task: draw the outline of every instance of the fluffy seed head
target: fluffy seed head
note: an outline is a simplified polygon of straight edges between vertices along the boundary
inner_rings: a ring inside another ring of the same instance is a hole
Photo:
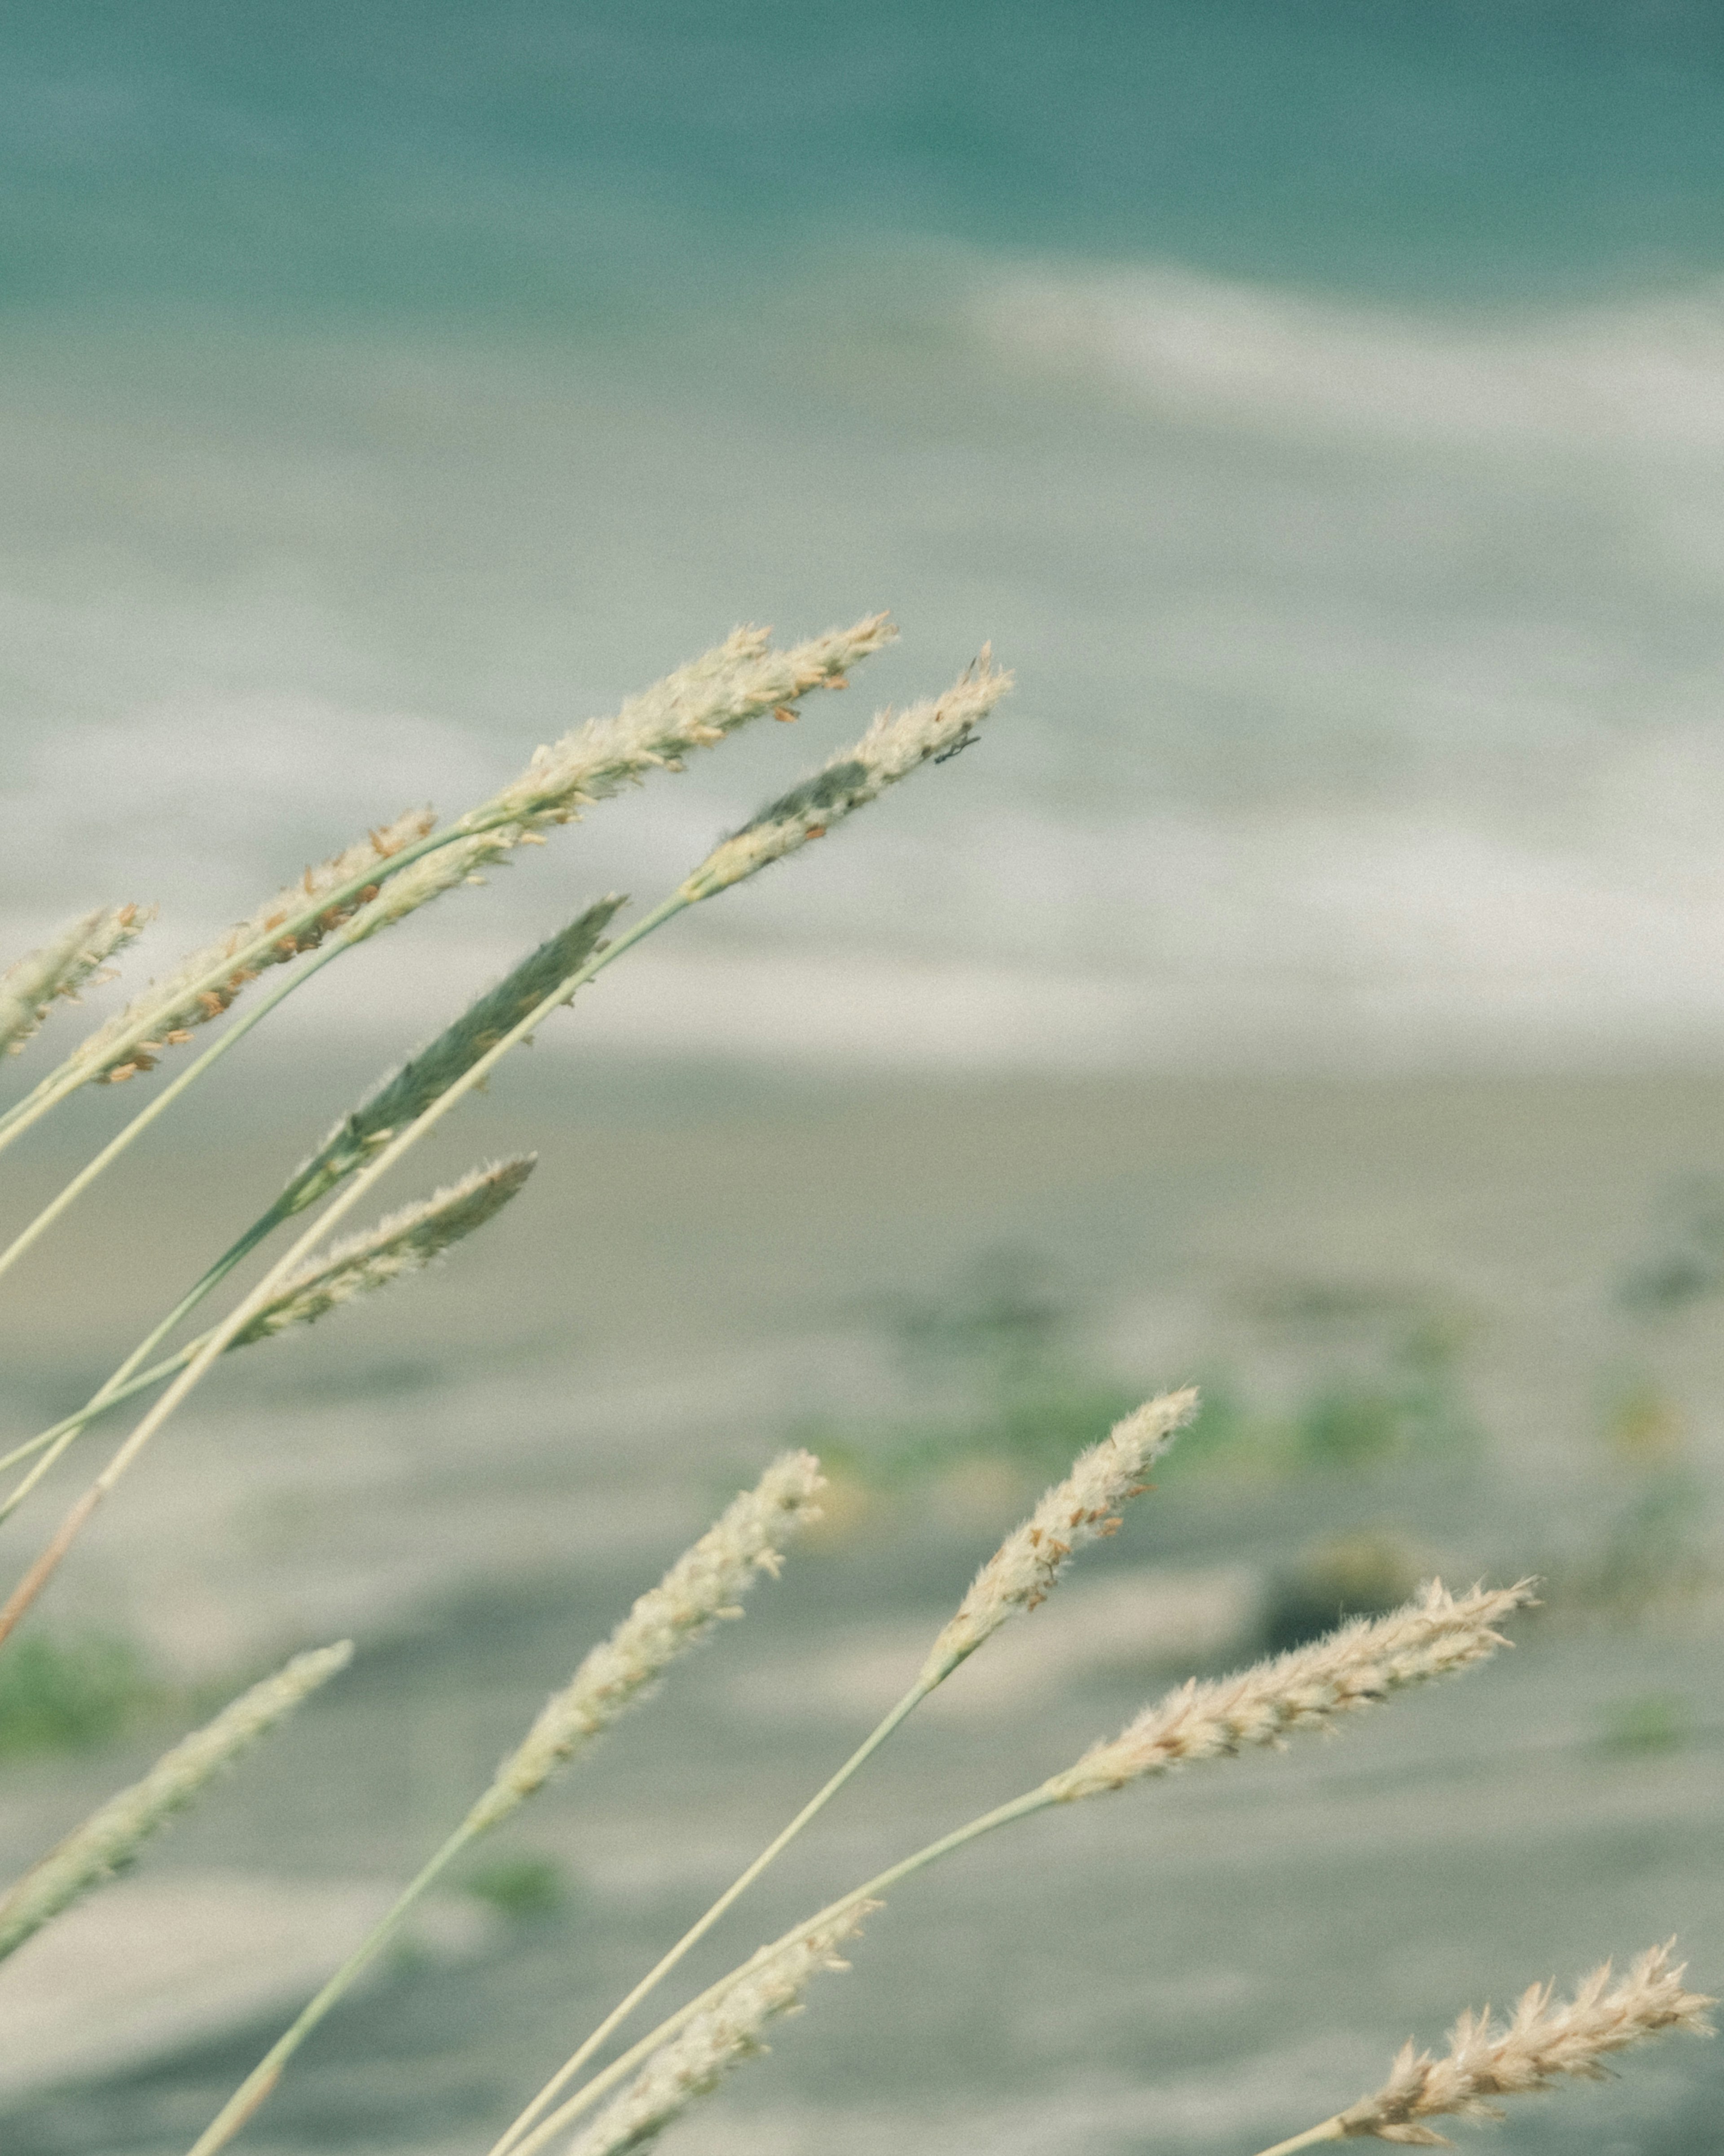
[[[806,1451],[791,1451],[772,1462],[753,1490],[740,1494],[706,1534],[674,1564],[658,1586],[640,1597],[609,1638],[587,1655],[568,1686],[551,1698],[521,1746],[501,1765],[493,1784],[469,1817],[476,1830],[493,1825],[544,1783],[555,1768],[634,1705],[675,1659],[700,1640],[719,1620],[741,1615],[740,1599],[759,1571],[776,1575],[788,1540],[819,1515],[813,1499],[823,1481],[818,1460]]]
[[[351,1644],[346,1642],[296,1656],[280,1671],[251,1688],[209,1722],[166,1753],[141,1781],[112,1798],[23,1877],[0,1903],[0,1956],[10,1953],[83,1892],[130,1861],[143,1841],[197,1798],[205,1787],[351,1659]]]
[[[625,900],[613,894],[593,904],[576,920],[536,949],[502,981],[480,996],[439,1036],[374,1091],[335,1130],[293,1178],[277,1204],[285,1218],[315,1202],[417,1117],[598,950],[603,931]]]
[[[1119,1422],[1107,1436],[1080,1455],[1066,1479],[1048,1490],[1031,1515],[984,1564],[957,1611],[936,1642],[921,1673],[924,1684],[936,1684],[1017,1612],[1034,1609],[1050,1593],[1066,1563],[1077,1549],[1118,1530],[1121,1506],[1147,1486],[1140,1479],[1151,1462],[1169,1445],[1197,1411],[1198,1392],[1189,1387],[1150,1400]]]
[[[649,2062],[634,2079],[570,2145],[567,2156],[617,2156],[647,2147],[692,2101],[713,2091],[738,2064],[766,2051],[761,2034],[771,2020],[798,2009],[801,1992],[817,1973],[849,1968],[836,1949],[859,1930],[864,1918],[880,1904],[866,1902],[854,1905],[818,1929],[749,1966],[730,1988]]]
[[[166,979],[152,985],[84,1042],[76,1054],[98,1082],[115,1083],[153,1068],[162,1047],[188,1038],[192,1029],[222,1014],[249,982],[266,968],[290,962],[318,945],[352,916],[366,894],[331,905],[311,922],[290,933],[283,926],[318,899],[386,861],[429,831],[436,819],[429,808],[410,810],[317,867],[310,867],[258,911],[184,960]],[[280,938],[210,986],[200,986],[203,978],[275,928],[285,929]],[[141,1026],[149,1037],[136,1039]]]
[[[34,1035],[58,999],[77,1002],[80,989],[94,980],[112,978],[104,970],[108,960],[136,937],[155,911],[129,904],[100,908],[69,924],[53,941],[15,963],[0,978],[0,1047],[14,1055]]]
[[[522,829],[562,820],[654,768],[679,768],[688,752],[716,743],[752,719],[790,704],[818,687],[843,687],[849,669],[893,639],[896,631],[882,613],[780,652],[770,649],[767,630],[740,628],[726,641],[626,702],[613,717],[591,721],[535,753],[526,771],[475,815],[486,820],[501,809]]]
[[[1462,2014],[1450,2033],[1448,2054],[1438,2060],[1408,2044],[1398,2056],[1384,2087],[1338,2115],[1342,2138],[1370,2138],[1416,2146],[1448,2145],[1444,2137],[1420,2122],[1439,2115],[1499,2119],[1496,2097],[1547,2091],[1562,2076],[1605,2077],[1604,2058],[1631,2044],[1672,2028],[1706,2035],[1715,2033],[1706,2010],[1718,2002],[1682,1988],[1685,1964],[1670,1965],[1669,1944],[1643,1952],[1613,1988],[1609,1961],[1585,1978],[1568,2002],[1555,2003],[1551,1984],[1530,1986],[1506,2025],[1494,2025],[1490,2010]]]
[[[831,760],[818,774],[763,808],[749,824],[721,844],[686,880],[681,890],[694,900],[709,897],[819,836],[921,764],[955,755],[976,738],[975,730],[1012,685],[1011,673],[994,668],[987,649],[945,696],[912,706],[900,714],[882,712],[855,745]]]
[[[536,1156],[524,1154],[474,1171],[428,1198],[393,1212],[368,1229],[339,1241],[289,1276],[269,1303],[228,1343],[230,1350],[272,1337],[292,1326],[312,1322],[336,1306],[423,1268],[494,1216],[521,1191],[536,1164]]]
[[[1146,1710],[1116,1738],[1097,1745],[1073,1767],[1044,1784],[1049,1795],[1061,1802],[1110,1791],[1194,1760],[1231,1756],[1250,1747],[1275,1744],[1292,1729],[1331,1726],[1342,1715],[1380,1702],[1394,1691],[1465,1668],[1507,1644],[1494,1626],[1533,1599],[1531,1581],[1501,1591],[1477,1589],[1455,1598],[1434,1580],[1412,1602],[1378,1620],[1355,1620],[1315,1642],[1260,1663],[1237,1676],[1204,1683],[1191,1681]]]
[[[494,797],[458,820],[464,835],[410,865],[388,880],[346,931],[347,941],[357,943],[460,884],[482,880],[482,872],[549,827],[574,820],[583,808],[658,770],[680,770],[688,754],[721,740],[768,710],[794,717],[791,705],[815,688],[843,688],[847,670],[890,640],[896,633],[883,613],[780,652],[770,648],[767,631],[747,627],[628,701],[612,716],[589,721],[535,753],[526,771]]]

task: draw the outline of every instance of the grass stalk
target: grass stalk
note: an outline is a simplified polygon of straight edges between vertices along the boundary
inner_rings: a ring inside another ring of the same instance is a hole
[[[751,1969],[864,1900],[881,1900],[895,1884],[994,1829],[1059,1804],[1080,1802],[1173,1770],[1187,1762],[1234,1755],[1244,1748],[1278,1745],[1286,1732],[1298,1727],[1332,1727],[1342,1717],[1383,1700],[1396,1691],[1458,1671],[1488,1657],[1503,1641],[1494,1623],[1532,1599],[1529,1584],[1453,1597],[1433,1581],[1413,1601],[1381,1620],[1354,1620],[1310,1645],[1260,1663],[1239,1676],[1206,1685],[1188,1684],[1151,1705],[1116,1738],[1091,1748],[1074,1766],[903,1860],[788,1932],[667,2020],[520,2138],[515,2138],[538,2099],[513,2123],[503,2138],[512,2156],[530,2156]]]
[[[1320,2124],[1260,2152],[1260,2156],[1293,2156],[1293,2152],[1323,2143],[1347,2138],[1345,2126],[1338,2114]]]
[[[131,1383],[135,1373],[171,1332],[231,1273],[272,1230],[279,1216],[270,1212],[251,1225],[124,1360],[82,1409],[3,1463],[44,1445],[43,1455],[0,1504],[0,1523],[13,1515],[95,1416],[153,1381],[155,1373]],[[167,1375],[188,1361],[202,1343],[196,1341],[157,1370]]]
[[[233,1022],[196,1059],[153,1096],[147,1105],[56,1195],[0,1255],[0,1276],[3,1276],[158,1116],[254,1027],[323,967],[341,955],[345,946],[336,941],[324,947]],[[9,1141],[0,1132],[0,1149]]]
[[[952,1620],[942,1629],[915,1683],[845,1763],[781,1833],[592,2033],[492,2148],[489,2156],[506,2156],[514,2141],[573,2078],[633,2010],[683,1958],[920,1704],[1011,1617],[1034,1609],[1051,1593],[1075,1550],[1113,1533],[1121,1524],[1123,1505],[1149,1486],[1140,1478],[1196,1412],[1197,1394],[1188,1388],[1146,1402],[1078,1456],[1069,1476],[1047,1491],[1034,1510],[982,1568]]]
[[[790,1452],[772,1461],[753,1490],[740,1493],[719,1519],[581,1663],[570,1682],[554,1696],[454,1831],[428,1861],[378,1925],[326,1984],[233,2094],[196,2143],[198,2156],[221,2147],[269,2095],[289,2058],[387,1941],[415,1901],[468,1845],[512,1815],[566,1761],[644,1696],[669,1666],[724,1619],[741,1614],[737,1604],[758,1572],[776,1574],[787,1540],[818,1513],[813,1502],[821,1481],[817,1461],[807,1453]]]
[[[969,1822],[884,1871],[769,1943],[663,2021],[520,2139],[510,2139],[528,2115],[524,2112],[503,2138],[512,2156],[531,2156],[700,2014],[716,2002],[750,1971],[865,1902],[882,1899],[891,1887],[998,1828],[1049,1809],[1060,1799],[1044,1787],[1034,1789]],[[209,2156],[201,2144],[190,2156]]]
[[[229,2099],[195,2143],[190,2156],[207,2156],[228,2142],[269,2097],[289,2060],[305,2039],[387,1944],[419,1898],[484,1830],[469,1817],[439,1847],[362,1943],[343,1962]]]
[[[880,713],[852,749],[829,761],[821,773],[769,805],[710,855],[674,892],[558,984],[472,1063],[382,1150],[223,1324],[146,1414],[74,1506],[0,1611],[0,1645],[9,1636],[98,1507],[236,1334],[255,1317],[325,1228],[334,1224],[521,1040],[609,963],[673,917],[800,849],[915,770],[956,755],[1011,685],[1012,675],[994,668],[986,649],[949,690],[897,715]],[[567,818],[571,783],[546,770],[530,778],[561,807],[515,803],[515,822],[523,826],[529,817]],[[809,687],[831,677],[836,661],[829,649],[808,670]],[[882,629],[879,620],[862,625],[874,636]]]
[[[689,752],[715,743],[769,710],[788,711],[813,689],[844,687],[849,668],[888,644],[896,633],[881,613],[783,650],[771,650],[764,631],[742,630],[624,704],[613,718],[589,722],[534,756],[526,772],[497,794],[443,828],[371,857],[357,873],[308,895],[304,906],[286,902],[249,942],[220,952],[201,974],[173,983],[178,1004],[195,1003],[206,990],[224,1009],[237,980],[279,958],[305,932],[328,934],[333,916],[343,923],[330,952],[332,957],[397,921],[552,826],[576,820],[583,808],[656,770],[681,770]],[[0,1151],[60,1102],[149,1039],[162,1014],[146,1008],[131,1023],[101,1029],[99,1058],[86,1042],[0,1118]],[[444,874],[428,873],[404,893],[398,880],[408,868],[451,846],[458,850]]]
[[[202,1348],[117,1450],[105,1467],[78,1499],[0,1611],[0,1644],[10,1636],[92,1516],[158,1431],[206,1374],[232,1339],[259,1314],[284,1281],[308,1256],[319,1238],[348,1212],[402,1158],[492,1070],[505,1055],[580,988],[641,940],[695,902],[680,890],[587,960],[454,1081],[418,1117],[382,1147],[234,1310],[209,1334]]]
[[[228,1353],[296,1326],[313,1322],[338,1304],[371,1291],[407,1272],[421,1270],[490,1218],[517,1194],[534,1167],[536,1156],[511,1158],[471,1172],[454,1183],[386,1218],[371,1229],[331,1247],[305,1270],[290,1276],[251,1325],[228,1342]],[[0,1460],[0,1471],[52,1445],[51,1457],[23,1481],[0,1509],[0,1521],[8,1517],[60,1451],[99,1412],[174,1374],[203,1348],[208,1335],[201,1335],[152,1368],[132,1377],[136,1366],[213,1283],[208,1274],[84,1408]],[[267,1214],[222,1262],[227,1270],[270,1225]]]
[[[187,994],[215,989],[254,961],[264,956],[285,937],[310,927],[326,913],[359,897],[367,888],[398,874],[412,863],[469,834],[452,827],[404,846],[394,855],[308,903],[306,906],[214,964],[187,988]],[[25,1096],[0,1116],[0,1151],[97,1075],[80,1050],[76,1050]],[[131,1032],[117,1034],[108,1047],[116,1055],[149,1038],[150,1019],[146,1015]],[[302,983],[314,968],[298,968],[269,1000],[271,1009]],[[172,1089],[176,1094],[212,1060],[207,1054]],[[314,955],[326,963],[348,946],[336,942]],[[250,1017],[235,1024],[242,1034],[257,1019]],[[235,1030],[231,1027],[221,1038],[227,1042]]]
[[[677,1965],[837,1794],[936,1686],[936,1681],[922,1676],[908,1691],[813,1799],[594,2030],[494,2145],[488,2156],[509,2156],[516,2143],[634,2010]]]

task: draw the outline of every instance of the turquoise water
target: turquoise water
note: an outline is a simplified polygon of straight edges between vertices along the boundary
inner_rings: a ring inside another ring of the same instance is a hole
[[[556,8],[11,10],[4,31],[0,329],[9,380],[0,459],[0,722],[13,748],[6,916],[20,938],[115,885],[169,906],[160,953],[416,793],[452,811],[509,775],[526,749],[749,617],[796,634],[886,603],[906,635],[859,696],[902,697],[939,685],[989,636],[1021,680],[987,753],[926,783],[819,864],[715,908],[619,1026],[624,1046],[991,1065],[1058,1056],[1087,1065],[1709,1060],[1724,1045],[1711,962],[1724,913],[1716,870],[1724,386],[1719,32],[1708,8],[1362,6],[911,9]],[[793,768],[852,731],[854,702],[711,761],[584,835],[580,868],[447,913],[437,940],[479,971],[603,881],[654,889]],[[853,1026],[802,1027],[795,959],[854,953]],[[740,1047],[694,989],[729,955],[761,1009]],[[389,968],[345,1019],[374,1021],[393,994]],[[1039,1027],[1039,999],[1075,978],[1082,990]]]

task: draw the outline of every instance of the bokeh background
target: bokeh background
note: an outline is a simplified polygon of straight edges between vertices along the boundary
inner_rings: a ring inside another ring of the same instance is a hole
[[[5,1429],[18,1439],[75,1405],[356,1094],[592,895],[649,901],[869,712],[944,685],[986,639],[1019,685],[983,744],[618,967],[441,1134],[400,1196],[506,1146],[541,1155],[506,1221],[387,1303],[274,1347],[213,1379],[58,1583],[0,1677],[0,1844],[23,1865],[213,1702],[293,1648],[352,1631],[355,1672],[117,1888],[0,1972],[0,2138],[16,2156],[169,2156],[465,1803],[546,1691],[737,1485],[787,1441],[814,1444],[834,1483],[819,1539],[699,1665],[460,1879],[364,1994],[310,2046],[245,2145],[271,2153],[481,2150],[571,2042],[720,1887],[890,1702],[969,1573],[1041,1482],[1151,1385],[1197,1377],[1208,1404],[1129,1531],[936,1704],[737,1917],[737,1953],[824,1894],[1058,1766],[1155,1689],[1396,1600],[1420,1574],[1538,1572],[1547,1604],[1504,1664],[1334,1745],[1241,1763],[1060,1819],[931,1877],[878,1919],[767,2064],[676,2130],[688,2152],[949,2150],[1223,2156],[1291,2133],[1462,2006],[1679,1933],[1703,1985],[1724,1989],[1718,1492],[1724,1479],[1724,29],[1686,0],[885,0],[864,17],[827,5],[19,6],[0,21],[0,726],[4,727],[3,922],[26,947],[105,900],[163,913],[95,1014],[271,889],[408,802],[449,814],[493,791],[538,742],[601,712],[742,619],[794,638],[885,605],[903,640],[793,731],[758,728],[461,893],[324,975],[172,1115],[7,1283]],[[1701,2156],[1724,2097],[1719,2061],[1692,2042],[1631,2061],[1620,2085],[1521,2107],[1504,2151]],[[22,1223],[151,1082],[90,1091],[13,1150],[6,1224]],[[67,1477],[5,1530],[20,1567]],[[57,1015],[19,1086],[77,1037]]]

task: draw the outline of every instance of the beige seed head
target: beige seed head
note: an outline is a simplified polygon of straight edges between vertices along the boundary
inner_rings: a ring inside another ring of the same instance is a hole
[[[154,909],[128,904],[98,909],[71,923],[49,943],[15,963],[0,978],[0,1047],[16,1055],[35,1034],[57,1000],[76,1002],[82,987],[108,978],[107,962],[135,939],[154,915]]]
[[[844,1970],[849,1965],[836,1952],[880,1903],[866,1902],[853,1905],[817,1929],[747,1968],[735,1984],[649,2061],[634,2080],[569,2145],[567,2156],[617,2156],[647,2147],[696,2098],[713,2092],[736,2066],[767,2050],[761,2034],[772,2020],[798,2008],[801,1993],[813,1977],[824,1970]]]
[[[1455,1598],[1434,1580],[1413,1601],[1380,1620],[1355,1620],[1312,1644],[1258,1664],[1238,1676],[1203,1683],[1191,1681],[1147,1709],[1116,1738],[1096,1746],[1074,1766],[1043,1785],[1049,1796],[1062,1802],[1101,1794],[1195,1760],[1231,1756],[1247,1748],[1275,1744],[1294,1728],[1330,1727],[1342,1715],[1381,1702],[1393,1691],[1465,1668],[1506,1643],[1495,1626],[1534,1599],[1528,1580],[1501,1591],[1477,1589]]]
[[[613,716],[591,721],[534,754],[526,770],[490,800],[459,819],[456,829],[471,830],[391,877],[345,932],[356,943],[461,884],[481,879],[483,871],[546,828],[575,819],[583,809],[656,770],[680,770],[688,754],[714,743],[769,710],[793,716],[788,708],[815,688],[842,688],[849,669],[892,639],[896,632],[883,613],[780,652],[770,649],[767,630],[746,627],[623,705]]]
[[[675,1659],[701,1639],[719,1620],[741,1615],[740,1601],[759,1571],[776,1575],[788,1540],[819,1515],[813,1499],[823,1481],[818,1460],[806,1451],[791,1451],[772,1462],[753,1490],[738,1495],[716,1522],[668,1572],[660,1584],[640,1597],[609,1638],[587,1655],[568,1686],[550,1700],[521,1745],[501,1765],[491,1788],[475,1807],[468,1823],[476,1831],[494,1825],[545,1783],[555,1768],[636,1702]]]
[[[353,1653],[350,1641],[295,1656],[280,1671],[252,1687],[208,1723],[167,1752],[141,1780],[111,1799],[22,1878],[0,1903],[0,1955],[8,1954],[85,1891],[130,1861],[141,1844],[327,1680],[346,1666]]]
[[[747,627],[629,701],[611,718],[592,721],[536,753],[525,773],[495,798],[526,829],[564,818],[654,768],[675,767],[694,750],[718,742],[743,723],[793,702],[816,688],[843,686],[849,669],[891,640],[897,634],[885,613],[781,651],[770,649],[767,631]]]
[[[189,1036],[192,1029],[223,1014],[247,983],[268,967],[288,963],[319,946],[326,936],[352,917],[361,897],[334,904],[310,925],[283,937],[211,987],[198,987],[203,978],[317,900],[382,863],[428,832],[436,820],[430,808],[412,809],[320,865],[309,868],[254,914],[183,961],[162,981],[154,984],[82,1043],[76,1055],[98,1082],[115,1083],[153,1068],[161,1048]],[[147,1030],[147,1040],[134,1041],[140,1025]]]
[[[720,844],[680,887],[693,900],[709,897],[818,837],[921,765],[955,755],[976,738],[975,730],[1012,685],[1011,673],[994,668],[986,648],[957,683],[942,696],[915,706],[900,714],[880,713],[859,742],[830,761],[819,773],[762,810],[747,825]]]
[[[1706,2035],[1715,2033],[1706,2011],[1717,2001],[1683,1989],[1684,1964],[1671,1965],[1668,1944],[1644,1952],[1614,1988],[1610,1963],[1603,1964],[1581,1983],[1571,2000],[1555,2004],[1552,1984],[1534,1984],[1523,1994],[1506,2025],[1494,2025],[1490,2011],[1463,2013],[1450,2033],[1448,2055],[1438,2060],[1408,2044],[1398,2056],[1384,2087],[1337,2115],[1342,2138],[1373,2138],[1410,2145],[1447,2145],[1444,2138],[1420,2122],[1439,2115],[1498,2119],[1497,2097],[1549,2090],[1563,2076],[1603,2078],[1605,2058],[1631,2044],[1672,2028]]]
[[[272,1337],[290,1327],[314,1322],[334,1307],[426,1266],[493,1217],[520,1192],[536,1164],[536,1156],[523,1154],[470,1172],[458,1182],[384,1217],[371,1229],[341,1240],[288,1276],[272,1299],[228,1343],[229,1351]]]
[[[594,903],[572,922],[537,947],[500,982],[478,998],[444,1033],[372,1092],[298,1171],[276,1204],[285,1218],[318,1199],[418,1116],[598,950],[604,929],[626,901],[614,894]]]
[[[1118,1530],[1121,1507],[1146,1486],[1141,1479],[1151,1462],[1168,1447],[1198,1411],[1198,1393],[1188,1388],[1151,1399],[1119,1422],[1107,1436],[1079,1456],[1069,1476],[1046,1492],[1031,1515],[983,1565],[953,1617],[935,1642],[921,1674],[924,1685],[937,1684],[1014,1614],[1033,1609],[1049,1594],[1065,1565],[1077,1549]]]

